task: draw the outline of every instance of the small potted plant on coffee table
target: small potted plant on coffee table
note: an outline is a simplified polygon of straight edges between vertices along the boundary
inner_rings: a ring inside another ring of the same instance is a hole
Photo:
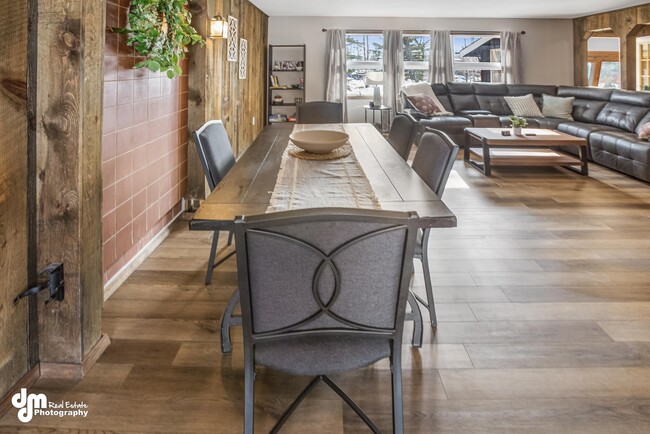
[[[512,115],[508,117],[511,121],[512,130],[512,134],[516,136],[521,136],[523,135],[522,130],[522,128],[524,128],[529,125],[528,124],[525,118],[517,116]]]

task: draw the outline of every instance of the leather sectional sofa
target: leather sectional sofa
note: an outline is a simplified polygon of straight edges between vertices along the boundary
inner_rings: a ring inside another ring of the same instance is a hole
[[[607,89],[544,85],[514,85],[475,83],[449,83],[445,84],[432,84],[432,89],[447,111],[454,112],[453,116],[424,117],[403,98],[404,112],[412,116],[424,126],[444,131],[461,145],[465,144],[465,127],[509,127],[511,111],[503,97],[532,94],[541,109],[542,94],[574,98],[572,115],[574,120],[551,118],[527,118],[530,127],[549,128],[587,139],[589,143],[590,159],[602,165],[645,181],[650,182],[650,141],[639,139],[637,134],[639,127],[650,120],[650,93]]]

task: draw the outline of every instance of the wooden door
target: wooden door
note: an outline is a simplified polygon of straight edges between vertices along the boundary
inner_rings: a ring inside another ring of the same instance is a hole
[[[29,349],[34,343],[30,336],[29,308],[31,301],[24,299],[15,305],[13,301],[16,295],[27,288],[30,280],[30,257],[29,240],[33,230],[29,210],[35,199],[34,192],[30,191],[28,156],[32,154],[29,150],[28,115],[29,111],[28,94],[28,31],[29,9],[27,1],[3,2],[3,24],[0,28],[0,58],[2,62],[0,66],[0,399],[8,393],[29,371],[34,364]]]

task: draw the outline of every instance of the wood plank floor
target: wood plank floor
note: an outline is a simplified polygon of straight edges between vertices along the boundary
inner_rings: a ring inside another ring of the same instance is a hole
[[[435,335],[427,328],[422,350],[404,346],[405,429],[410,433],[650,433],[650,185],[594,166],[588,178],[554,168],[498,169],[490,179],[457,161],[444,200],[458,216],[458,228],[433,231],[430,257],[440,325]],[[84,401],[90,406],[87,419],[37,417],[27,426],[16,421],[15,410],[0,420],[1,433],[26,429],[35,432],[140,432],[237,433],[243,430],[243,386],[241,333],[235,330],[233,355],[222,356],[219,351],[219,317],[237,283],[234,258],[218,269],[211,287],[202,285],[210,242],[209,233],[189,232],[182,221],[171,235],[104,305],[103,328],[113,342],[87,377],[77,384],[40,380],[32,391],[46,393],[50,400]],[[286,425],[285,433],[356,433],[369,432],[354,414],[328,389],[319,386]],[[389,366],[384,360],[371,368],[334,376],[385,432],[391,432]],[[261,369],[256,382],[256,428],[265,433],[307,381]],[[414,287],[421,292],[424,286],[418,263]]]

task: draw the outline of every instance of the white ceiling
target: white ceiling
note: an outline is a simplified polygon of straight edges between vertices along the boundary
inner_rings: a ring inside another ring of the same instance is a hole
[[[250,0],[259,8],[269,16],[330,16],[353,17],[429,17],[462,18],[572,18],[648,3],[642,0],[480,0]]]

